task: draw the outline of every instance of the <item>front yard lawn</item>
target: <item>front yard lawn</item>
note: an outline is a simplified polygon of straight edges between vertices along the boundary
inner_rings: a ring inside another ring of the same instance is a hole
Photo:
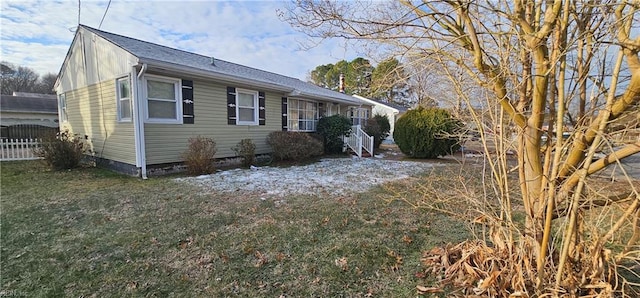
[[[458,242],[468,237],[462,224],[442,215],[414,209],[401,202],[388,203],[379,196],[385,191],[378,187],[358,195],[320,197],[301,195],[266,199],[251,195],[227,193],[206,193],[185,183],[178,183],[171,177],[152,178],[144,181],[99,169],[81,169],[63,172],[48,172],[39,162],[3,162],[1,166],[0,265],[0,294],[30,297],[74,296],[78,297],[133,296],[280,297],[356,297],[365,296],[402,297],[415,296],[422,269],[419,262],[422,251],[447,242]]]

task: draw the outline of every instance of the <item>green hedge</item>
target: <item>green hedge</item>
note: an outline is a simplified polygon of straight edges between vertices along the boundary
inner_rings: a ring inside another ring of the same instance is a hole
[[[416,109],[410,110],[400,117],[396,123],[393,135],[395,142],[403,153],[414,158],[435,158],[449,154],[451,154],[459,149],[459,140],[456,136],[461,132],[462,124],[459,120],[452,117],[448,111],[437,108],[429,108],[419,107]]]

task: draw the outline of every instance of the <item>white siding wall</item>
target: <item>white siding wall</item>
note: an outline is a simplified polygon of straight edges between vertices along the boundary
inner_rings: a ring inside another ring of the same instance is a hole
[[[128,74],[131,70],[131,66],[137,65],[137,59],[131,54],[96,35],[86,30],[81,28],[75,38],[69,53],[69,57],[61,74],[61,82],[57,90],[59,94],[116,78]]]

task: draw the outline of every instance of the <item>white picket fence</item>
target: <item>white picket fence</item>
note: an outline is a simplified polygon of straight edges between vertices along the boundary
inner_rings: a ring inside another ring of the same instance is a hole
[[[39,159],[41,158],[35,155],[34,149],[40,148],[41,140],[37,139],[0,139],[0,161],[32,160]]]

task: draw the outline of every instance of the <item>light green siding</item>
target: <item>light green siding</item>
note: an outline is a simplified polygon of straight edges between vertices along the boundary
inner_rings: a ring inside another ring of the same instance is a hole
[[[277,92],[271,92],[249,86],[233,85],[233,87],[265,92],[265,106],[266,112],[265,125],[261,126],[255,125],[229,125],[227,118],[227,95],[226,91],[227,85],[210,81],[194,80],[193,84],[194,96],[194,110],[195,124],[170,124],[148,123],[144,124],[146,160],[148,165],[182,162],[184,160],[181,156],[188,146],[188,139],[199,135],[215,139],[217,149],[216,158],[225,158],[237,156],[231,149],[242,139],[249,138],[256,144],[256,154],[270,153],[271,149],[266,141],[269,133],[282,130],[282,98],[284,94]],[[349,106],[340,104],[340,113],[345,116]]]
[[[67,129],[73,133],[83,136],[87,136],[91,149],[97,157],[135,165],[134,127],[132,122],[116,122],[116,108],[115,79],[71,91],[65,93],[67,105],[68,122],[59,123],[61,130]]]
[[[188,138],[200,135],[213,138],[216,143],[217,153],[216,158],[234,157],[235,153],[231,150],[241,139],[250,138],[256,145],[256,154],[270,153],[270,148],[266,142],[267,136],[271,131],[281,131],[281,100],[283,94],[265,91],[266,126],[229,125],[227,121],[227,104],[226,85],[205,81],[196,81],[193,86],[194,94],[194,110],[195,124],[159,124],[145,123],[145,141],[147,165],[178,162],[182,161],[181,155],[187,148]],[[262,91],[258,89],[245,86],[235,86],[233,87]]]

